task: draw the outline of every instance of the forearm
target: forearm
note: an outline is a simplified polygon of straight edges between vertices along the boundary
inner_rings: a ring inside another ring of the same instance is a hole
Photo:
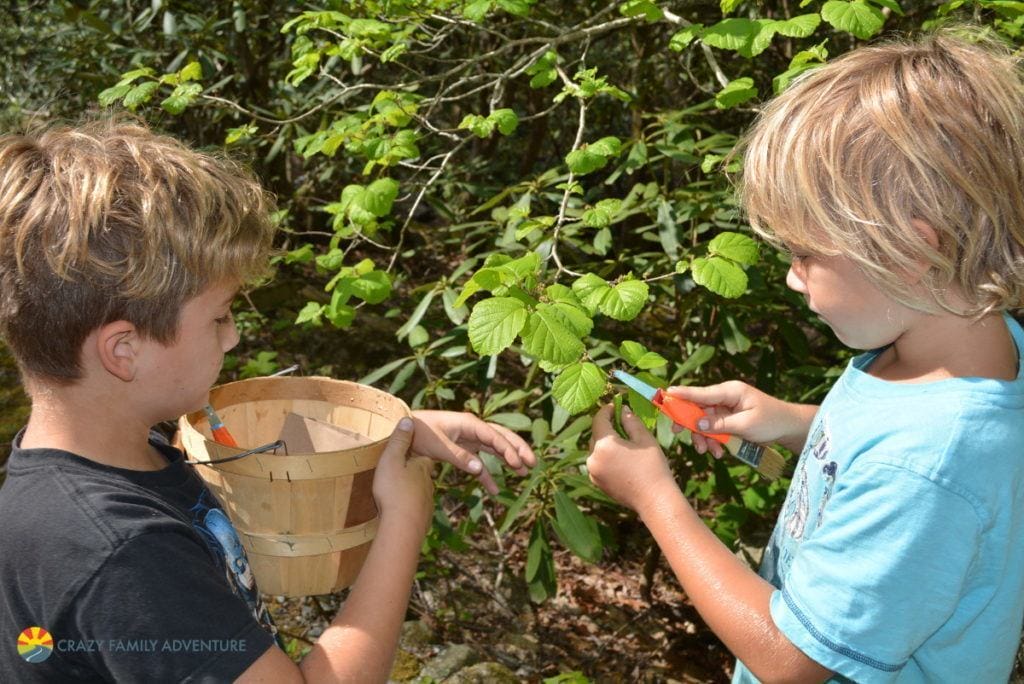
[[[819,409],[819,405],[803,404],[785,402],[786,420],[787,428],[784,435],[776,441],[792,452],[799,453],[806,442],[813,420]]]
[[[398,636],[406,612],[423,536],[418,526],[389,521],[382,517],[381,526],[359,575],[342,609],[318,640],[314,648],[302,661],[301,668],[306,681],[385,682],[390,674]]]
[[[743,563],[711,532],[685,499],[673,481],[651,492],[648,505],[639,511],[642,519],[650,530],[687,595],[709,626],[735,655],[761,680],[823,681],[829,673],[804,655],[776,627],[769,613],[769,601],[774,588]]]

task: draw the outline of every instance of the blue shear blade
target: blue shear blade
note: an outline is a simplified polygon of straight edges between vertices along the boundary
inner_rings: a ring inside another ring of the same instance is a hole
[[[649,401],[653,402],[657,389],[633,376],[623,371],[615,370],[612,374],[618,380],[644,397]]]

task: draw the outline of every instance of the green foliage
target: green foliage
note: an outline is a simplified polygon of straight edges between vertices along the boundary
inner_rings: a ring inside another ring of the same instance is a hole
[[[884,32],[902,32],[971,13],[1016,44],[1022,42],[1024,11],[1002,0],[902,3],[892,0],[831,0],[821,3],[640,1],[539,3],[529,0],[336,0],[289,11],[278,3],[84,2],[15,3],[5,10],[14,21],[0,21],[2,120],[5,129],[33,117],[74,117],[93,104],[127,110],[202,147],[225,147],[250,161],[279,202],[280,250],[261,310],[263,323],[244,332],[252,349],[237,372],[262,375],[295,360],[398,393],[413,407],[468,409],[529,435],[542,463],[526,479],[507,482],[500,468],[488,462],[503,489],[496,504],[500,531],[529,534],[525,577],[535,601],[558,591],[553,548],[561,545],[589,562],[619,551],[617,509],[586,477],[590,412],[606,397],[608,369],[625,366],[656,387],[742,378],[786,399],[820,399],[845,355],[784,285],[787,257],[759,248],[737,207],[727,175],[741,169],[730,153],[759,106],[801,74]],[[764,527],[782,501],[785,483],[767,483],[746,466],[699,456],[647,402],[632,394],[626,398],[669,455],[683,486],[718,535],[731,544]],[[476,527],[486,504],[473,483],[441,489],[474,512],[462,523],[437,515],[430,543],[456,548]],[[362,369],[336,349],[355,349],[378,362]],[[316,351],[294,348],[298,334],[323,341]],[[398,352],[380,362],[374,351]]]

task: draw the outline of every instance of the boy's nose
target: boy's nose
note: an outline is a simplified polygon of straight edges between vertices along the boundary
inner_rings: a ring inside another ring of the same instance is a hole
[[[806,289],[804,281],[796,272],[792,264],[786,276],[786,285],[791,289],[802,294],[806,294]]]

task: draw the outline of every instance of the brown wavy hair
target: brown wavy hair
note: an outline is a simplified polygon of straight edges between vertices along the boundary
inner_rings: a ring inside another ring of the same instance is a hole
[[[788,243],[812,252],[851,257],[871,280],[891,297],[913,308],[932,313],[944,310],[963,316],[978,316],[1021,306],[1024,293],[1024,82],[1017,57],[1004,45],[968,26],[948,27],[914,41],[892,41],[857,49],[809,72],[767,105],[741,143],[744,165],[738,193],[754,230],[773,243]],[[900,274],[919,272],[921,263],[926,266],[921,288],[911,292]],[[936,247],[911,222],[916,219],[931,225],[939,239]]]
[[[250,172],[228,159],[195,151],[168,136],[157,134],[135,119],[109,117],[75,126],[59,126],[0,138],[0,330],[24,373],[67,385],[81,377],[80,352],[86,337],[100,326],[120,319],[132,322],[144,336],[166,344],[175,340],[182,305],[213,284],[230,280],[242,284],[266,273],[274,229],[270,219],[273,201]]]

